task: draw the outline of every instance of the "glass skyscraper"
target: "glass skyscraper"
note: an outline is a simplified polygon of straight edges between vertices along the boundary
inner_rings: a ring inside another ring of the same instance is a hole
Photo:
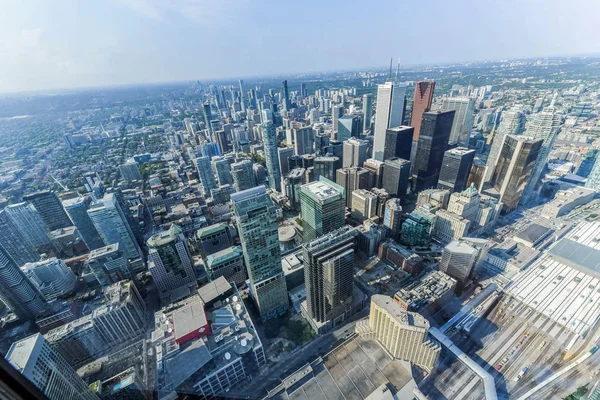
[[[325,234],[343,226],[345,221],[345,206],[346,204],[344,188],[322,177],[319,181],[306,184],[300,187],[300,194],[301,212],[303,223],[304,235],[303,233],[304,242],[309,242]]]

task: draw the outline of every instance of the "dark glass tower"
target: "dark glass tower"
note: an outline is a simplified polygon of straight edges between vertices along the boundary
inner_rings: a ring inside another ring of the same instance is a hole
[[[438,188],[443,189],[447,189],[453,192],[458,192],[463,191],[466,187],[469,176],[475,155],[475,150],[462,147],[459,147],[445,151],[440,176],[438,184]]]
[[[61,202],[56,194],[50,191],[41,191],[29,195],[23,196],[23,201],[29,201],[38,212],[51,232],[57,229],[65,228],[73,225],[69,217],[63,207]]]
[[[409,126],[400,126],[387,129],[385,138],[384,157],[384,161],[396,157],[406,160],[410,160],[412,143],[414,128]]]

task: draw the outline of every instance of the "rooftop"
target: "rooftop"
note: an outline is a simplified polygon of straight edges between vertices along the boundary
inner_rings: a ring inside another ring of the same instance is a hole
[[[227,223],[218,223],[199,229],[196,233],[196,238],[199,239],[203,239],[210,236],[226,231],[227,227]]]
[[[406,325],[429,329],[430,325],[428,320],[418,313],[409,312],[404,309],[389,296],[376,294],[371,297],[371,301],[382,308],[392,316],[399,322]]]
[[[242,257],[243,255],[241,246],[233,246],[207,256],[207,260],[206,263],[209,268],[216,264],[220,264],[236,258]]]
[[[16,369],[22,372],[26,369],[27,365],[34,354],[34,350],[40,341],[43,341],[43,336],[38,333],[16,342],[12,344],[5,357]]]
[[[206,304],[211,302],[215,299],[231,290],[232,288],[231,284],[222,276],[215,280],[206,284],[198,289],[198,294],[204,303]]]
[[[520,239],[531,244],[533,247],[540,240],[544,238],[544,237],[551,232],[550,228],[535,223],[531,223],[527,228],[520,232],[516,235],[515,240]]]
[[[408,286],[398,291],[393,297],[406,303],[410,309],[417,311],[428,306],[450,291],[454,290],[457,280],[440,271],[434,271],[420,280],[414,282]]]
[[[331,199],[336,199],[343,196],[343,189],[337,185],[332,183],[325,182],[323,179],[319,181],[315,181],[301,186],[301,190],[309,195],[319,202],[324,202]]]
[[[176,224],[172,224],[168,230],[156,234],[152,236],[148,239],[147,243],[149,247],[159,247],[173,242],[177,240],[177,238],[182,232],[180,227]]]
[[[89,259],[91,259],[104,256],[104,255],[112,253],[118,251],[119,247],[119,243],[114,243],[116,244],[112,244],[96,249],[95,249],[90,252]]]

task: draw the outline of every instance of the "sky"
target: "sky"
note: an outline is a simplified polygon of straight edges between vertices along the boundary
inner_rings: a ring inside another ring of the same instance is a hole
[[[405,65],[569,55],[600,54],[600,1],[596,0],[308,0],[301,1],[281,0],[0,0],[0,93],[80,87],[260,76],[387,66],[391,56]]]

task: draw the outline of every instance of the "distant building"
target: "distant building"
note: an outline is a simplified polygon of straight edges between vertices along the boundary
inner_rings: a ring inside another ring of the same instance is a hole
[[[354,219],[361,223],[366,219],[371,218],[376,215],[377,205],[377,195],[365,189],[359,189],[354,191],[353,192],[352,205],[351,210],[351,214]]]
[[[410,126],[414,127],[413,138],[414,144],[418,143],[421,129],[421,124],[424,113],[430,111],[433,99],[435,85],[435,81],[418,81],[415,85],[414,95],[410,125]],[[412,157],[410,160],[415,161]]]
[[[372,158],[365,160],[363,168],[372,173],[374,178],[373,185],[377,188],[383,188],[384,163],[385,162],[379,161]]]
[[[405,110],[405,102],[406,86],[395,83],[387,82],[384,84],[378,85],[377,102],[375,119],[374,138],[373,158],[380,161],[384,161],[384,149],[387,129],[400,126],[403,123]]]
[[[372,96],[371,94],[364,94],[362,99],[363,103],[362,107],[363,115],[363,131],[367,131],[366,130],[371,128],[372,110],[373,103]]]
[[[286,175],[290,171],[288,165],[288,161],[289,157],[293,156],[295,153],[294,147],[279,147],[277,150],[278,153],[279,167],[282,175]]]
[[[359,189],[365,189],[370,190],[373,186],[373,175],[370,171],[363,168],[351,167],[347,168],[339,169],[336,172],[336,183],[340,186],[345,189],[346,195],[346,206],[351,209],[352,193],[353,191]]]
[[[521,106],[518,106],[502,113],[500,124],[493,134],[493,139],[486,165],[486,170],[483,182],[486,183],[491,180],[495,169],[498,162],[498,158],[506,135],[519,135],[524,132],[526,119]]]
[[[217,187],[217,183],[211,167],[211,162],[210,157],[204,156],[202,157],[198,157],[195,161],[196,166],[199,178],[203,189],[203,193],[205,197],[210,197],[210,190]]]
[[[309,242],[319,237],[343,226],[345,221],[345,192],[343,188],[336,184],[323,178],[318,181],[310,183],[300,186],[300,195],[301,213],[303,221],[303,236],[304,242]]]
[[[351,138],[357,138],[362,134],[363,130],[363,122],[361,117],[357,115],[348,115],[340,117],[338,120],[337,140],[343,141],[347,140]]]
[[[23,196],[23,201],[30,202],[37,211],[50,231],[74,225],[73,224],[64,209],[60,200],[55,192],[47,191],[41,191],[35,193]]]
[[[352,138],[343,142],[343,167],[362,167],[364,163],[368,158],[367,153],[369,143],[368,141],[354,138]]]
[[[56,299],[60,296],[72,293],[74,289],[77,280],[71,269],[67,267],[64,261],[56,258],[49,259],[23,265],[21,269],[28,278],[30,282],[34,284],[47,301],[51,301]]]
[[[451,192],[461,191],[465,189],[469,176],[475,155],[475,150],[469,149],[462,147],[458,147],[445,152],[440,173],[440,177],[438,183],[438,188],[443,189],[447,189]]]
[[[300,126],[292,128],[292,133],[294,140],[294,148],[295,154],[300,156],[306,154],[310,154],[315,153],[313,149],[315,140],[315,132],[311,126]]]
[[[271,121],[261,124],[262,141],[263,141],[266,164],[268,175],[269,187],[273,190],[280,192],[281,190],[281,172],[279,168],[279,163],[277,150],[278,146],[277,139],[277,134],[275,126]]]
[[[319,157],[315,157],[314,162],[314,168],[315,180],[318,180],[320,176],[322,176],[331,181],[335,181],[336,177],[336,170],[340,168],[337,166],[341,166],[341,161],[339,157],[331,156],[323,156]]]
[[[450,110],[455,112],[449,142],[457,142],[461,145],[466,146],[468,143],[471,129],[473,128],[474,118],[475,99],[468,97],[447,97],[442,100],[440,109],[444,111],[448,111]]]
[[[217,176],[218,185],[220,186],[233,184],[234,182],[232,175],[230,162],[224,157],[214,156],[211,160],[211,165],[215,175]]]
[[[119,170],[122,178],[126,181],[137,181],[142,180],[142,176],[136,162],[128,162],[119,166]]]
[[[237,192],[249,189],[257,185],[256,184],[253,169],[253,165],[252,161],[248,160],[243,160],[239,162],[231,164],[231,171],[233,182],[234,187]]]

